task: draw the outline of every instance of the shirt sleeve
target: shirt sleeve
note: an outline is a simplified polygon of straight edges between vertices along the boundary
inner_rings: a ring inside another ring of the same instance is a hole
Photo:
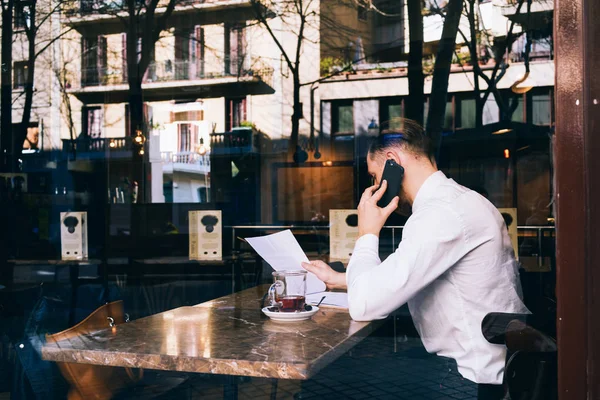
[[[379,239],[374,235],[365,235],[358,239],[348,266],[346,279],[348,288],[349,310],[351,316],[354,320],[363,321],[382,319],[407,302],[417,293],[443,274],[467,253],[468,249],[462,221],[451,209],[431,209],[422,211],[417,215],[413,215],[405,228],[403,238],[396,251],[381,263],[378,254]]]

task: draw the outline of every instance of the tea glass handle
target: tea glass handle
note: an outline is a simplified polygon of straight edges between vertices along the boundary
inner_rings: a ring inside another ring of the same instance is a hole
[[[281,287],[281,291],[283,291],[284,285],[283,281],[277,280],[270,286],[268,292],[270,300],[271,306],[278,306],[282,305],[278,302],[276,300],[277,289]]]

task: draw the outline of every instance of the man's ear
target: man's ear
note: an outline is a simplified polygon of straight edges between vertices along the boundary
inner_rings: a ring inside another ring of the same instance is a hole
[[[404,159],[403,154],[402,154],[398,151],[395,149],[391,149],[386,152],[386,160],[393,159],[397,164],[402,166],[403,164]]]

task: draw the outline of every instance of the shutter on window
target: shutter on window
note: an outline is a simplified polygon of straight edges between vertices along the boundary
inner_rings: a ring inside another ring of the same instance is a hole
[[[238,75],[239,71],[238,67],[239,65],[239,30],[237,26],[231,27],[230,36],[230,70],[232,75]]]
[[[88,81],[89,57],[88,53],[89,49],[89,43],[86,37],[82,36],[81,39],[81,60],[82,64],[81,73],[81,77],[82,83],[86,84]]]
[[[97,72],[100,83],[103,79],[107,72],[107,42],[106,38],[102,36],[98,36],[97,57]]]
[[[197,66],[198,78],[203,78],[205,73],[205,56],[204,29],[200,26],[195,26],[195,33],[197,49]]]
[[[128,74],[127,61],[127,36],[126,32],[121,34],[122,44],[122,49],[121,53],[122,61],[122,76],[124,81],[127,81]]]

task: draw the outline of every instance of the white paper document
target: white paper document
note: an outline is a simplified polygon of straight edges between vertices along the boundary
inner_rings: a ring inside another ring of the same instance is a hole
[[[344,308],[349,308],[348,301],[348,296],[346,292],[319,292],[321,293],[308,294],[306,297],[306,304],[317,304],[321,302],[321,306],[332,306]],[[320,301],[324,297],[325,297],[322,302]]]
[[[306,255],[290,230],[285,230],[277,233],[260,237],[246,238],[246,240],[261,257],[276,271],[304,269],[300,263],[309,261]],[[307,276],[307,303],[313,303],[313,298],[318,297],[316,304],[324,295],[326,298],[322,304],[328,304],[347,308],[347,293],[339,293],[325,292],[326,288],[325,283],[318,279],[314,274],[309,272]],[[330,304],[326,300],[335,301],[337,304]]]

